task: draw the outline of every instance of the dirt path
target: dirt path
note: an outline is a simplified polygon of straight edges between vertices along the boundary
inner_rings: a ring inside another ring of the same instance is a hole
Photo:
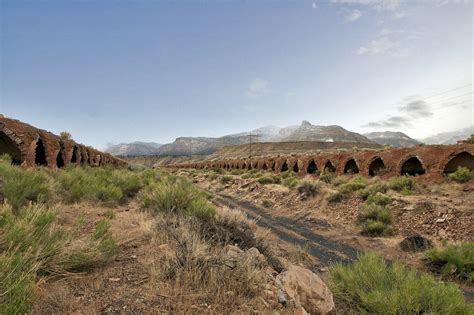
[[[338,262],[350,261],[356,258],[358,253],[356,249],[339,241],[332,240],[322,235],[312,231],[301,222],[283,217],[276,217],[269,213],[264,209],[250,202],[238,199],[229,195],[221,194],[217,194],[215,198],[216,202],[222,205],[228,206],[230,208],[238,208],[247,213],[250,218],[257,219],[257,224],[262,227],[268,228],[274,233],[279,236],[282,240],[302,246],[307,247],[309,254],[319,260],[323,265],[328,266]],[[327,224],[323,221],[318,224],[322,230],[327,228]]]
[[[215,202],[233,209],[237,208],[245,212],[251,219],[255,219],[258,225],[264,228],[268,228],[280,238],[284,241],[302,246],[307,246],[309,254],[317,259],[321,263],[326,266],[330,266],[336,262],[349,262],[357,258],[358,250],[342,242],[335,240],[314,232],[307,227],[305,222],[284,217],[274,216],[264,209],[248,201],[238,199],[234,197],[224,194],[216,194]],[[467,301],[474,302],[474,292],[465,288],[461,288]],[[324,221],[319,221],[312,225],[313,230],[319,226],[322,232],[327,229],[328,224]]]

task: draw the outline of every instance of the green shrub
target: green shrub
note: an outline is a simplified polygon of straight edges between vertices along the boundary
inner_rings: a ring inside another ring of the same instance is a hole
[[[327,197],[327,201],[331,203],[335,203],[340,202],[344,199],[345,195],[343,193],[337,192],[336,192],[329,194]]]
[[[282,171],[280,175],[282,179],[286,179],[292,176],[292,172],[291,174],[289,171],[284,171],[283,173]]]
[[[143,206],[153,212],[164,212],[190,216],[206,219],[213,217],[216,211],[214,207],[207,201],[206,195],[193,186],[187,179],[171,176],[170,176],[162,179],[161,181],[146,187],[141,196]]]
[[[244,171],[240,169],[234,169],[230,171],[230,174],[233,175],[241,175]]]
[[[104,217],[108,218],[109,219],[113,219],[115,218],[115,214],[114,210],[110,209],[109,209],[104,213]]]
[[[448,174],[449,179],[459,183],[463,183],[468,181],[472,178],[473,174],[468,168],[459,166],[455,172]]]
[[[427,252],[426,255],[432,266],[438,266],[443,273],[448,274],[453,274],[461,278],[465,278],[474,283],[474,242],[466,242],[461,244],[449,245],[439,249],[433,249]]]
[[[398,176],[400,177],[395,177],[391,178],[389,182],[390,188],[396,191],[401,192],[404,194],[409,194],[414,190],[416,183],[415,178],[411,176]]]
[[[339,186],[345,184],[349,181],[349,177],[347,176],[340,176],[336,177],[334,175],[332,181],[329,183],[331,183],[335,186]],[[333,175],[333,173],[327,172],[325,173],[327,174],[331,174]]]
[[[381,193],[377,193],[374,195],[369,195],[369,197],[367,199],[367,203],[371,204],[370,203],[382,206],[386,206],[390,204],[391,202],[391,198],[388,196]]]
[[[342,184],[339,188],[339,192],[343,194],[348,194],[355,191],[363,189],[367,186],[367,181],[363,178],[359,176],[357,176],[348,182],[344,184]]]
[[[457,285],[452,283],[446,284],[439,282],[429,275],[419,273],[415,268],[407,267],[397,261],[386,263],[383,258],[374,253],[364,253],[355,262],[349,265],[338,263],[330,271],[329,286],[335,298],[337,304],[342,304],[358,313],[381,314],[473,314],[474,306],[465,302],[461,291]]]
[[[387,184],[382,182],[377,182],[367,187],[360,191],[359,195],[362,199],[366,200],[370,195],[375,195],[377,192],[386,193],[388,189],[389,188]]]
[[[89,242],[76,242],[76,236],[58,227],[56,223],[56,213],[40,204],[34,204],[27,207],[22,207],[16,210],[14,215],[12,207],[3,205],[0,209],[0,314],[21,314],[26,313],[34,300],[35,294],[35,283],[38,275],[49,274],[59,275],[76,271],[83,271],[73,257],[81,257],[80,263],[91,267],[109,260],[116,252],[116,245],[108,229],[108,225],[101,223],[100,230],[95,230]],[[88,253],[88,256],[81,253]]]
[[[222,184],[226,184],[232,181],[233,181],[233,177],[228,175],[223,175],[225,176],[222,176],[220,180]]]
[[[288,177],[284,179],[283,178],[282,183],[283,185],[291,189],[296,187],[298,185],[299,181],[297,178],[293,177]]]
[[[328,184],[329,184],[333,181],[334,177],[334,174],[332,172],[324,171],[320,174],[319,179],[319,180]]]
[[[248,173],[245,174],[240,177],[243,179],[248,179],[253,177],[252,174]]]
[[[48,201],[51,197],[52,193],[48,179],[42,171],[30,169],[26,169],[11,165],[3,160],[0,163],[0,177],[2,177],[3,181],[2,193],[10,205],[15,209],[17,209],[31,201],[32,202]]]
[[[298,184],[297,189],[298,193],[307,197],[313,197],[317,195],[320,191],[321,187],[320,183],[315,181],[309,180],[305,180]]]
[[[386,207],[371,203],[366,202],[362,207],[360,211],[358,216],[358,220],[362,226],[362,234],[371,236],[384,235],[389,234],[391,231],[390,225],[391,221],[391,217],[390,212]]]

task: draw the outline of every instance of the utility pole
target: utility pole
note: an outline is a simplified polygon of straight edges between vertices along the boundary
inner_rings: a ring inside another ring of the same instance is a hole
[[[250,131],[249,138],[249,158],[251,158],[252,152],[252,134]]]

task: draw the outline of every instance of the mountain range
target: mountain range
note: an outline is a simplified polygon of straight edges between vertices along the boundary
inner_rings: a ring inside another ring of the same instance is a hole
[[[401,132],[385,131],[383,132],[373,132],[364,134],[367,138],[379,144],[384,145],[389,145],[395,147],[410,147],[415,146],[422,143],[418,141]]]
[[[140,142],[124,143],[108,146],[105,151],[114,155],[125,156],[180,156],[212,154],[222,146],[248,144],[251,136],[252,142],[287,142],[308,141],[331,142],[376,143],[382,145],[390,145],[396,147],[411,147],[421,143],[432,144],[453,144],[460,140],[466,139],[474,131],[474,127],[462,129],[454,132],[441,133],[431,137],[420,140],[416,140],[401,132],[392,131],[376,132],[361,134],[349,131],[337,125],[325,126],[312,125],[309,121],[304,121],[299,125],[295,125],[282,128],[274,126],[267,126],[250,131],[227,135],[220,137],[178,137],[173,143],[161,144],[150,142]]]

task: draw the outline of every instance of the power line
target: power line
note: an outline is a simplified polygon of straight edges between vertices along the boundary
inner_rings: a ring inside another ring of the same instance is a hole
[[[431,95],[428,96],[423,98],[423,100],[424,100],[441,95],[454,91],[473,85],[473,83],[469,83],[469,84],[459,87],[448,90],[446,90],[446,91]]]
[[[460,95],[455,96],[445,99],[436,101],[436,102],[430,104],[430,105],[442,103],[446,102],[446,101],[460,97],[466,96],[469,95],[474,94],[474,92],[469,92],[471,93],[468,93]]]

